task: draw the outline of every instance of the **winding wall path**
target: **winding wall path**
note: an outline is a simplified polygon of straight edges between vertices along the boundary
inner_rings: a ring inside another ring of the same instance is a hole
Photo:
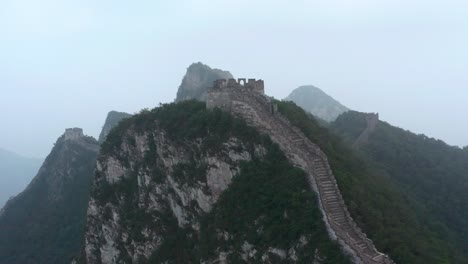
[[[366,127],[353,144],[352,148],[359,148],[359,147],[367,142],[371,134],[373,133],[377,126],[379,122],[379,118],[378,114],[369,113],[368,115],[367,113],[365,118],[367,123]]]
[[[208,108],[219,107],[242,117],[261,132],[269,135],[273,141],[278,144],[292,164],[301,168],[307,173],[310,185],[318,195],[320,208],[323,214],[328,233],[332,239],[337,240],[345,252],[349,254],[355,263],[372,264],[395,264],[388,256],[379,252],[374,245],[354,222],[347,209],[340,192],[326,156],[317,145],[313,144],[299,129],[290,124],[288,120],[278,113],[274,113],[270,100],[265,96],[247,89],[240,88],[235,90],[229,89],[214,89],[208,92],[207,104]]]

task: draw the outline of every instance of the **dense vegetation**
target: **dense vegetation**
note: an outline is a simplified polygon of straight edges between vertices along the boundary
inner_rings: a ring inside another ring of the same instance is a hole
[[[388,254],[398,263],[466,263],[457,249],[437,228],[445,228],[436,222],[428,223],[429,214],[420,214],[413,206],[408,197],[394,181],[385,174],[370,167],[361,159],[338,137],[333,134],[327,129],[322,127],[309,115],[293,103],[278,102],[280,111],[295,125],[301,129],[311,140],[319,145],[328,157],[342,193],[354,219],[373,240],[378,248]],[[418,153],[414,152],[408,155],[400,155],[398,160],[393,160],[403,168],[413,168],[408,171],[413,173],[420,168],[408,162]],[[433,187],[424,197],[430,196],[438,187],[445,186],[441,181],[433,182],[420,178],[414,180],[415,185],[424,180]],[[399,140],[401,148],[410,149],[413,143]],[[444,158],[440,157],[432,163],[437,164],[454,156],[449,156]],[[421,173],[427,175],[431,165],[427,163]],[[354,137],[357,133],[358,129],[352,127],[350,131]],[[459,199],[466,197],[466,193],[453,196]],[[458,218],[454,216],[453,220],[466,221],[466,217]],[[444,201],[438,201],[442,207]],[[466,210],[457,214],[466,214]],[[359,124],[363,123],[365,128],[365,122],[355,122]],[[453,188],[453,192],[461,188]],[[429,199],[435,201],[436,197]],[[466,229],[466,224],[461,227]],[[422,167],[425,163],[419,163]]]
[[[214,209],[204,220],[202,227],[202,255],[207,255],[217,248],[227,251],[234,248],[236,252],[242,252],[242,247],[245,242],[255,245],[257,250],[268,251],[269,247],[287,249],[294,248],[298,257],[295,263],[312,263],[317,249],[324,263],[348,263],[347,259],[340,252],[337,244],[331,242],[326,232],[314,193],[310,189],[303,171],[292,167],[276,145],[269,144],[268,153],[264,160],[256,160],[244,165],[241,172],[233,182],[230,188],[224,193]],[[217,236],[217,230],[227,231],[231,236],[227,242]],[[243,263],[240,259],[240,254],[232,254],[230,263]],[[301,237],[305,238],[309,243],[302,247],[298,245]],[[263,263],[260,255],[248,263]]]
[[[266,137],[261,135],[242,120],[219,110],[206,110],[205,104],[193,101],[187,101],[176,104],[169,104],[150,110],[144,110],[139,114],[125,120],[111,132],[102,147],[102,153],[118,155],[118,148],[125,138],[126,132],[129,128],[142,132],[163,129],[175,144],[190,146],[195,142],[199,142],[201,151],[216,153],[229,138],[234,137],[238,139],[253,152],[255,143],[263,145],[267,151],[266,157],[257,157],[253,161],[244,163],[241,167],[241,171],[208,214],[201,214],[196,221],[201,222],[200,231],[196,232],[191,228],[180,228],[175,217],[170,210],[149,213],[138,207],[138,187],[135,176],[116,184],[108,185],[104,196],[102,186],[98,186],[92,196],[99,198],[100,202],[110,201],[115,204],[119,196],[120,215],[124,226],[129,227],[132,238],[138,240],[141,233],[141,228],[157,219],[164,239],[162,245],[155,251],[150,260],[141,259],[140,263],[200,263],[200,260],[213,258],[220,251],[233,251],[228,257],[231,263],[244,263],[241,256],[245,242],[251,245],[258,251],[267,253],[270,248],[294,249],[299,263],[311,263],[318,253],[324,263],[348,263],[336,244],[329,239],[314,195],[308,186],[304,172],[291,166],[280,150]],[[177,180],[190,184],[203,176],[204,166],[195,153],[192,162],[177,167],[172,176]],[[262,263],[261,254],[257,254],[249,263]],[[276,254],[266,253],[272,259],[276,258],[275,263],[283,263]],[[159,171],[157,183],[165,176],[163,171]],[[152,166],[148,160],[136,167]],[[228,239],[219,236],[219,232],[230,234]],[[151,146],[146,155],[154,153]],[[308,242],[301,245],[301,241]]]
[[[455,147],[449,146],[443,142],[423,135],[417,135],[405,130],[394,127],[384,122],[380,122],[376,129],[370,137],[367,143],[360,148],[361,155],[377,170],[384,174],[395,184],[404,196],[407,203],[411,204],[418,218],[422,220],[425,227],[444,239],[445,243],[453,247],[457,245],[458,252],[468,253],[468,157],[465,150]],[[358,136],[354,131],[361,131],[365,128],[364,114],[356,112],[350,112],[339,117],[333,125],[334,129],[350,141],[354,140]],[[468,263],[466,254],[464,259],[454,263]]]
[[[88,150],[73,142],[58,142],[48,157],[38,175],[24,192],[8,202],[3,213],[0,217],[0,264],[24,264],[43,263],[58,264],[69,263],[74,256],[79,252],[85,227],[86,217],[86,211],[92,174],[96,158],[96,153]],[[92,145],[98,143],[93,139],[88,139]]]
[[[348,259],[340,252],[338,245],[330,241],[327,234],[323,223],[321,214],[316,205],[316,198],[310,190],[306,181],[304,172],[292,167],[277,146],[270,144],[265,160],[257,160],[244,164],[241,173],[236,176],[229,189],[224,192],[213,210],[208,214],[201,217],[201,231],[197,233],[187,229],[178,228],[174,218],[172,222],[172,234],[167,234],[164,243],[153,255],[148,263],[196,263],[214,257],[216,252],[231,252],[226,259],[231,263],[247,263],[243,260],[241,255],[246,253],[242,247],[249,244],[259,252],[267,252],[272,248],[276,248],[288,250],[293,248],[297,257],[296,263],[311,263],[316,257],[316,251],[324,263],[349,263]],[[256,254],[248,263],[263,263],[261,254]],[[270,253],[269,258],[275,263],[289,263]],[[305,239],[308,244],[300,245],[301,238]],[[219,234],[228,234],[226,238]]]

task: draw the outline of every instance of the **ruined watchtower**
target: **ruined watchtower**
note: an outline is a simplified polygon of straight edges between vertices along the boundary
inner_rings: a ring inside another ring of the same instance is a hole
[[[263,80],[250,79],[242,78],[237,79],[230,78],[232,79],[219,79],[214,81],[213,86],[208,90],[207,95],[207,106],[209,109],[217,107],[227,110],[230,110],[233,98],[245,96],[249,96],[249,94],[256,93],[264,95],[265,93]]]

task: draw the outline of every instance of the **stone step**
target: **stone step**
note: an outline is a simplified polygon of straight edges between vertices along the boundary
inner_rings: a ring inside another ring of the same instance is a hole
[[[323,194],[322,196],[327,199],[327,203],[329,201],[334,201],[332,202],[339,201],[340,201],[340,199],[336,193],[330,193],[327,195],[328,194]]]
[[[333,210],[339,210],[343,212],[345,211],[343,209],[341,203],[336,203],[334,204],[330,204],[332,205],[328,204],[326,205],[326,209],[330,211]]]
[[[332,210],[336,210],[332,212],[331,209],[329,210],[330,214],[330,216],[334,217],[339,216],[347,217],[346,216],[346,215],[344,211],[340,208],[338,209],[334,209]]]
[[[320,189],[328,191],[329,190],[336,190],[336,188],[333,184],[329,184],[325,185],[321,184],[319,185],[320,187]]]
[[[367,242],[366,244],[364,241],[360,241],[356,243],[357,246],[361,248],[363,248],[367,246]]]
[[[332,218],[333,221],[341,226],[341,229],[342,227],[345,231],[346,230],[348,225],[347,226],[347,222],[346,218],[342,217],[344,218],[334,219]]]
[[[329,210],[329,214],[334,217],[337,216],[345,216],[345,214],[343,210],[340,209],[342,208],[337,208],[339,209],[331,209]]]
[[[329,177],[328,179],[321,181],[320,180],[320,184],[325,185],[329,185],[327,184],[332,185],[334,186],[334,183]]]
[[[333,209],[328,211],[331,213],[329,213],[332,217],[339,216],[345,216],[345,214],[343,210],[339,209]]]
[[[327,195],[325,194],[321,195],[328,200],[327,201],[335,199],[339,201],[340,199],[341,198],[337,195],[335,194],[337,193],[331,193]]]
[[[342,213],[344,214],[345,212],[341,206],[342,205],[336,204],[332,206],[327,206],[326,208],[329,212],[330,213],[338,213],[336,212]]]
[[[332,202],[339,202],[341,201],[337,198],[333,199],[325,199],[327,198],[323,199],[323,200],[325,203]]]

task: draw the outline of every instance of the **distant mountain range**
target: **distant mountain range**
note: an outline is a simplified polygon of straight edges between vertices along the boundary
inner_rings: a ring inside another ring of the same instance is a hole
[[[20,192],[26,187],[37,172],[42,162],[42,159],[29,158],[23,157],[13,152],[4,149],[0,149],[0,208],[2,208],[7,200],[11,197],[18,194]]]
[[[83,135],[81,129],[69,129],[60,137],[36,176],[24,191],[9,201],[0,213],[0,264],[206,263],[351,263],[332,236],[327,235],[327,218],[338,222],[348,216],[340,211],[322,212],[316,196],[323,198],[323,193],[314,192],[304,170],[287,159],[307,160],[322,177],[333,173],[335,177],[324,182],[325,193],[332,193],[337,183],[343,199],[329,196],[325,201],[331,209],[345,206],[356,223],[373,241],[376,247],[397,263],[467,263],[468,209],[468,150],[449,146],[441,141],[399,129],[379,120],[377,114],[360,113],[350,110],[315,86],[300,86],[283,101],[265,100],[277,104],[262,110],[257,106],[263,99],[250,104],[236,101],[247,117],[261,124],[277,115],[282,115],[276,121],[287,124],[288,129],[276,129],[273,137],[264,135],[240,117],[215,109],[207,109],[204,103],[206,92],[214,80],[233,77],[229,72],[212,68],[201,63],[194,63],[188,69],[179,88],[175,104],[167,104],[132,115],[113,111],[109,113],[98,141]],[[291,146],[311,155],[287,155],[270,139],[280,136]],[[24,166],[10,161],[0,151],[0,162],[13,165],[17,169]],[[354,226],[346,226],[346,221],[341,234],[356,235]],[[353,242],[355,248],[368,249],[369,244]]]
[[[457,249],[454,253],[440,248],[433,248],[430,254],[456,258],[464,251],[464,261],[453,261],[447,263],[468,263],[468,217],[468,154],[466,149],[450,146],[444,142],[424,135],[419,135],[392,125],[374,118],[369,118],[372,114],[349,111],[341,116],[329,127],[345,141],[356,147],[355,151],[377,172],[384,175],[397,186],[401,193],[405,198],[406,203],[412,207],[419,221],[423,221],[427,228],[432,234],[433,239],[440,239],[447,246]],[[362,141],[362,134],[366,134],[366,139]]]
[[[26,181],[27,188],[23,191],[8,201],[0,213],[0,264],[58,264],[69,263],[73,257],[77,256],[80,250],[84,232],[89,193],[96,163],[96,159],[100,146],[98,141],[91,137],[85,136],[80,128],[66,129],[64,134],[58,138],[51,152],[42,165],[39,172],[35,171],[30,175],[37,174],[29,184],[31,177]],[[100,136],[103,141],[109,132],[123,119],[132,115],[124,113],[113,111],[108,114]],[[22,164],[16,163],[14,168],[20,169]],[[8,161],[0,157],[0,161],[6,162]]]

